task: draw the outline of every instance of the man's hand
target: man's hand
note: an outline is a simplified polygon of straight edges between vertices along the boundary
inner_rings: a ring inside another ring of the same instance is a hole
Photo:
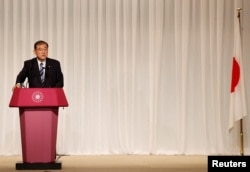
[[[14,91],[15,88],[21,88],[21,84],[19,83],[18,83],[12,87],[12,91]]]

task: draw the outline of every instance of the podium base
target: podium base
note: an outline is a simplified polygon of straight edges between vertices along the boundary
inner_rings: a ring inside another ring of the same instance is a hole
[[[46,170],[61,169],[62,167],[61,162],[55,161],[57,162],[45,163],[33,163],[17,162],[16,165],[16,170]]]

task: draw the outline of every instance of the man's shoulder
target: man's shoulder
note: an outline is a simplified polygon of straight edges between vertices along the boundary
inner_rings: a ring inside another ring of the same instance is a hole
[[[51,58],[47,57],[46,60],[46,62],[53,63],[60,63],[59,60],[58,60]]]
[[[23,62],[27,64],[32,63],[36,61],[36,58],[33,58],[31,59],[26,60]]]

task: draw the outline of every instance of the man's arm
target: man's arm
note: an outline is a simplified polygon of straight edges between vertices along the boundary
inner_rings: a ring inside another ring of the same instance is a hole
[[[17,76],[16,79],[15,85],[12,87],[12,91],[16,88],[21,88],[21,84],[26,80],[24,79],[28,76],[27,75],[28,70],[26,69],[28,69],[27,64],[28,63],[24,62],[24,65],[22,69]]]
[[[62,88],[64,85],[64,79],[60,64],[60,62],[58,62],[56,76],[56,83],[55,87]]]

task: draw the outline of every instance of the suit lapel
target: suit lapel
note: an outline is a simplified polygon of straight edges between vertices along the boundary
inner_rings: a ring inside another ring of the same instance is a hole
[[[37,61],[37,60],[35,57],[32,62],[33,64],[31,65],[35,68],[34,69],[35,76],[38,76],[40,78],[39,67]]]

